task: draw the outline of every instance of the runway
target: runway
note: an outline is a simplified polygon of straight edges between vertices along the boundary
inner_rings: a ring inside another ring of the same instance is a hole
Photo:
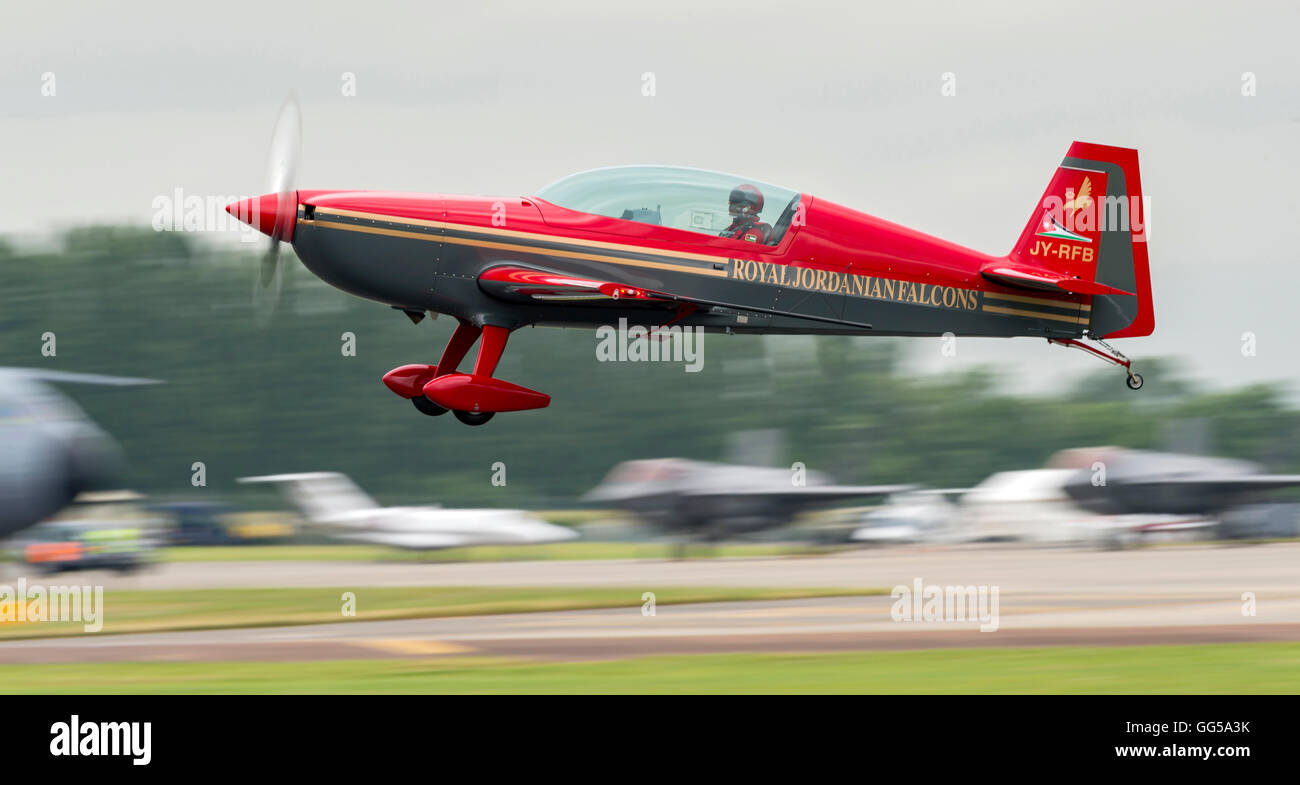
[[[486,655],[558,660],[601,660],[669,654],[752,652],[778,653],[988,647],[1119,645],[1300,640],[1300,623],[1226,622],[1215,624],[1163,624],[1112,626],[1068,626],[1068,616],[1062,621],[1035,613],[1005,615],[997,632],[980,632],[973,623],[896,623],[889,618],[890,598],[858,597],[794,601],[660,606],[653,617],[642,616],[639,606],[623,609],[332,624],[125,635],[90,635],[63,639],[14,641],[0,645],[0,663],[167,661],[311,660]]]
[[[1116,645],[1251,641],[1300,641],[1300,545],[1288,543],[1245,547],[1179,546],[1120,552],[1019,548],[914,548],[795,558],[625,562],[550,562],[471,564],[237,563],[170,565],[154,574],[106,581],[110,588],[197,588],[208,578],[220,585],[352,587],[363,610],[366,586],[452,585],[615,586],[630,590],[627,608],[391,621],[355,621],[321,625],[75,637],[0,643],[0,663],[208,660],[296,660],[487,655],[545,659],[592,660],[683,653],[847,651],[965,647]],[[658,604],[653,615],[644,615],[641,593],[669,586],[794,586],[911,587],[917,578],[925,585],[997,588],[996,631],[980,631],[981,621],[897,621],[890,615],[896,599],[880,596],[683,605]]]
[[[816,556],[671,560],[611,560],[455,563],[266,561],[165,563],[141,574],[124,576],[102,572],[76,574],[108,588],[141,589],[176,589],[266,587],[449,586],[623,586],[652,588],[656,586],[844,587],[891,587],[921,577],[930,583],[1000,585],[1004,592],[1049,590],[1087,594],[1092,591],[1144,593],[1195,589],[1213,594],[1274,589],[1300,590],[1300,542],[1249,546],[1185,545],[1142,548],[1122,551],[1018,546],[909,546],[877,550],[865,549]]]

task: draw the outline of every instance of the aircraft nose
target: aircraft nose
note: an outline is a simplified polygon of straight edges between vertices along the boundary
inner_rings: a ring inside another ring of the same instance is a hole
[[[235,202],[226,206],[225,210],[238,220],[255,228],[271,237],[287,241],[291,240],[296,219],[297,207],[297,192],[291,191],[284,194],[269,193]]]

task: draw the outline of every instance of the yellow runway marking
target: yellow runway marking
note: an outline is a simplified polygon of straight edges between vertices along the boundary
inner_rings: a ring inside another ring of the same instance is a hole
[[[470,647],[438,640],[388,639],[379,639],[375,640],[350,640],[346,642],[392,654],[417,656],[455,654],[474,651]]]

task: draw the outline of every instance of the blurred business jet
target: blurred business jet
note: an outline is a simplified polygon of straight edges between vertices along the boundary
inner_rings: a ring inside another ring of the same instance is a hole
[[[355,542],[371,543],[406,549],[423,550],[483,545],[537,544],[575,539],[578,534],[567,528],[546,523],[524,511],[499,509],[452,509],[437,507],[381,507],[345,475],[333,472],[312,472],[239,478],[242,483],[274,483],[282,486],[290,499],[302,510],[310,523],[335,538]]]

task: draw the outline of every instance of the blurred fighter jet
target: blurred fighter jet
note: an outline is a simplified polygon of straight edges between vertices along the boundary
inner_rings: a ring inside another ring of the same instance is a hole
[[[82,491],[109,488],[124,464],[116,443],[70,400],[50,386],[46,382],[83,383],[114,386],[150,384],[152,380],[18,368],[0,368],[0,477],[0,539],[35,524],[63,508]]]
[[[309,521],[335,538],[408,549],[423,550],[481,545],[532,544],[576,539],[577,534],[569,529],[544,522],[520,510],[486,509],[446,509],[439,507],[380,507],[345,475],[332,472],[315,472],[239,478],[244,483],[283,483],[289,498],[302,509]]]
[[[1011,541],[1049,543],[1087,543],[1121,548],[1147,535],[1194,530],[1226,529],[1218,522],[1226,513],[1250,509],[1268,491],[1300,485],[1300,475],[1267,475],[1255,464],[1237,460],[1106,447],[1088,447],[1061,451],[1050,459],[1047,468],[996,473],[962,494],[956,507],[947,509],[922,492],[900,495],[866,517],[851,539],[879,544],[912,541]],[[1268,504],[1263,511],[1233,516],[1230,536],[1262,536],[1294,530],[1293,509]]]
[[[1229,509],[1256,502],[1267,492],[1300,485],[1300,475],[1266,475],[1259,465],[1246,461],[1213,457],[1152,452],[1111,447],[1097,447],[1061,451],[1049,461],[1049,466],[1074,471],[1064,486],[1066,492],[1081,508],[1101,514],[1135,514],[1214,515]]]
[[[626,461],[612,469],[601,484],[583,496],[583,501],[613,506],[633,513],[664,532],[690,534],[710,539],[774,528],[788,523],[794,515],[812,506],[848,498],[882,496],[913,488],[909,485],[835,486],[825,474],[809,471],[801,477],[789,469],[716,464],[676,458]]]

